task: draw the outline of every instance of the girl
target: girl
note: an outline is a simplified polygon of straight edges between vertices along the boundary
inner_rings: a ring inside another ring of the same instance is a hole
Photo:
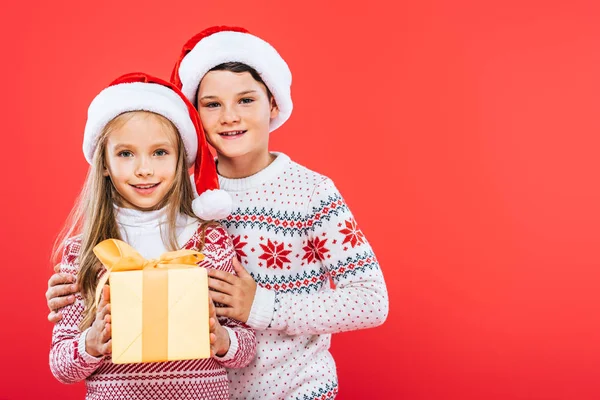
[[[98,95],[89,107],[83,149],[90,168],[82,193],[65,230],[60,267],[62,272],[76,275],[80,288],[73,303],[62,310],[64,318],[54,327],[50,361],[51,371],[60,382],[71,383],[86,379],[87,399],[206,399],[229,399],[228,381],[225,368],[239,368],[248,365],[255,355],[256,343],[253,331],[243,324],[228,318],[217,317],[211,304],[210,337],[212,359],[136,364],[112,364],[109,292],[106,286],[103,291],[103,299],[96,308],[94,304],[95,291],[99,278],[105,270],[93,253],[93,247],[105,239],[114,238],[126,241],[146,258],[156,258],[166,251],[182,248],[203,251],[205,258],[200,265],[232,273],[233,245],[224,229],[216,223],[207,221],[228,216],[232,202],[227,194],[217,189],[216,171],[194,108],[173,85],[145,74],[136,73],[120,77]],[[195,185],[200,197],[194,200],[194,189],[187,173],[190,166],[195,165]]]

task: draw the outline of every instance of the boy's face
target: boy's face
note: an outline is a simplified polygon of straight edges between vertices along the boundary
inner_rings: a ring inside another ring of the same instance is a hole
[[[254,79],[249,72],[236,73],[228,71],[211,71],[204,76],[199,86],[197,106],[205,133],[209,142],[216,150],[220,157],[237,158],[249,155],[257,155],[268,152],[268,145],[270,121],[277,116],[279,112],[273,101],[269,101],[265,86]]]
[[[112,182],[120,197],[120,206],[127,208],[146,210],[154,209],[164,198],[175,181],[178,157],[177,134],[156,117],[150,114],[135,112],[127,122],[112,131],[107,138],[105,153],[106,167],[104,171],[104,176],[110,176]]]

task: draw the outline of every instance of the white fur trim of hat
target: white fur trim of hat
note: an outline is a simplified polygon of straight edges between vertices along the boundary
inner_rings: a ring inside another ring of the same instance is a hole
[[[100,134],[109,122],[122,113],[133,111],[147,111],[161,115],[171,121],[178,130],[186,152],[186,163],[188,167],[192,166],[196,158],[198,146],[198,139],[196,130],[191,120],[186,104],[182,98],[171,89],[159,84],[143,82],[130,82],[107,87],[96,96],[88,108],[88,117],[84,131],[83,150],[86,160],[91,164]]]
[[[278,116],[271,121],[270,128],[271,132],[278,128],[290,117],[293,107],[291,96],[291,90],[292,76],[289,67],[273,46],[252,34],[232,31],[220,31],[212,34],[200,40],[188,54],[182,60],[179,69],[179,76],[182,86],[182,93],[194,104],[200,82],[208,71],[218,65],[228,62],[238,62],[243,63],[255,69],[259,74],[275,98],[279,111]]]

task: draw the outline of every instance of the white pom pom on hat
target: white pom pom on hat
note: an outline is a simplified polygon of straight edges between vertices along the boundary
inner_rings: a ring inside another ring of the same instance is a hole
[[[193,201],[192,206],[193,210],[196,215],[203,215],[205,220],[217,220],[226,218],[227,216],[231,214],[233,205],[231,196],[227,192],[220,190],[206,190],[198,197]]]
[[[171,75],[171,80],[184,94],[190,102],[194,103],[201,80],[209,70],[221,64],[229,62],[238,62],[248,65],[257,71],[266,85],[273,95],[280,113],[270,123],[270,132],[283,125],[291,115],[293,108],[291,93],[292,76],[288,65],[271,44],[260,38],[249,33],[246,29],[238,27],[217,26],[206,29],[193,37],[184,44],[180,57]]]
[[[227,192],[219,189],[218,178],[215,161],[210,151],[197,111],[180,90],[173,84],[144,73],[129,73],[118,78],[96,96],[88,109],[88,117],[84,131],[83,150],[86,159],[91,165],[99,137],[105,126],[113,119],[122,113],[134,111],[148,111],[161,115],[171,121],[177,128],[185,149],[187,167],[194,165],[194,184],[197,197],[192,204],[195,215],[206,221],[226,218],[232,212],[232,200]]]

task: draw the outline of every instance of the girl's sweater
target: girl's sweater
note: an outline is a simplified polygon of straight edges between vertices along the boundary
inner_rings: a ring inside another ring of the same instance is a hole
[[[239,368],[248,365],[255,355],[256,345],[254,332],[242,323],[229,319],[220,319],[221,323],[229,333],[231,344],[227,354],[209,359],[135,364],[112,364],[110,357],[94,357],[85,352],[85,340],[88,329],[81,333],[78,328],[83,315],[84,305],[81,294],[77,293],[75,303],[62,310],[63,318],[54,328],[50,360],[51,371],[58,380],[64,383],[72,383],[85,380],[87,389],[86,399],[123,399],[229,399],[229,385],[225,368]],[[145,258],[157,258],[166,251],[160,233],[160,226],[164,226],[166,218],[164,210],[148,212],[117,208],[117,218],[122,239],[131,245]],[[203,251],[205,258],[199,266],[221,269],[233,273],[232,258],[235,252],[230,239],[223,227],[209,227],[206,231]],[[176,234],[181,248],[198,250],[201,243],[201,227],[196,219],[182,215],[178,217]],[[61,264],[61,272],[77,275],[80,238],[73,238],[66,243]]]

